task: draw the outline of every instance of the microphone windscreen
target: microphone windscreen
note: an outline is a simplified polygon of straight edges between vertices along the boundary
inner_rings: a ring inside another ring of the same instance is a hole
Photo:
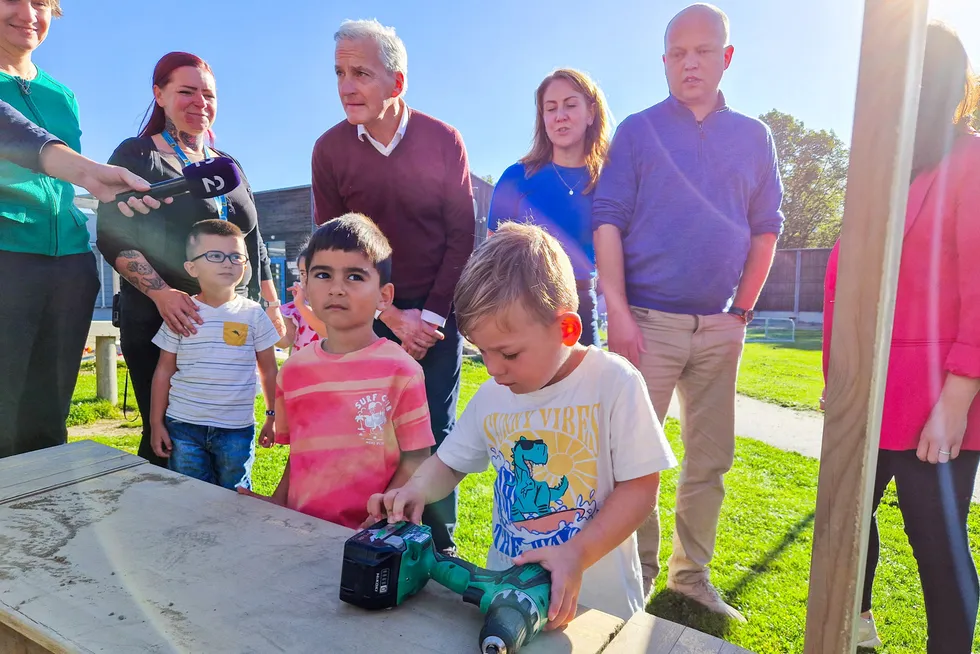
[[[237,166],[232,159],[225,157],[218,157],[191,164],[183,169],[182,173],[188,184],[188,189],[191,195],[199,199],[205,199],[227,194],[236,188],[241,184],[241,176]]]

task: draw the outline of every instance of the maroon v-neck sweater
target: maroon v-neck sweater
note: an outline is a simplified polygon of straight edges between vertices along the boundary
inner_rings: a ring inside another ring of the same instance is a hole
[[[411,109],[405,136],[386,158],[369,141],[358,139],[356,126],[346,121],[337,124],[321,136],[314,147],[312,161],[312,181],[315,221],[318,225],[348,212],[360,212],[375,221],[389,240],[393,249],[392,276],[397,300],[425,302],[423,308],[448,318],[456,284],[474,245],[475,216],[467,156],[460,134],[452,127],[423,113]]]

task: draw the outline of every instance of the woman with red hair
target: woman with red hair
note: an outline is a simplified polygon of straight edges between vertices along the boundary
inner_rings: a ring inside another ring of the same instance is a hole
[[[967,522],[980,455],[980,304],[980,140],[969,124],[978,102],[978,84],[972,73],[965,48],[956,33],[940,23],[931,23],[928,29],[900,266],[873,500],[874,511],[869,539],[858,646],[881,646],[872,615],[872,589],[879,553],[879,537],[874,514],[888,484],[894,479],[905,529],[918,566],[928,627],[928,654],[969,654],[972,648],[980,591],[967,531]],[[824,372],[827,376],[837,276],[837,245],[829,260],[825,290]]]
[[[164,321],[176,333],[188,336],[202,323],[192,296],[201,291],[196,280],[185,271],[185,246],[192,224],[205,219],[229,220],[244,232],[249,262],[238,294],[267,299],[269,315],[281,335],[285,331],[266,249],[259,235],[257,214],[254,198],[243,173],[243,183],[224,196],[212,199],[196,199],[187,193],[154,210],[137,198],[125,203],[100,205],[98,219],[98,247],[104,256],[128,282],[120,292],[120,320],[121,344],[144,425],[139,455],[163,467],[167,463],[154,454],[150,445],[150,400],[152,381],[160,350],[151,342]],[[213,156],[230,156],[214,148],[213,124],[217,113],[217,94],[214,76],[209,64],[193,54],[172,51],[157,62],[153,75],[154,100],[138,136],[122,141],[108,161],[128,169],[152,183],[179,178],[184,167]]]

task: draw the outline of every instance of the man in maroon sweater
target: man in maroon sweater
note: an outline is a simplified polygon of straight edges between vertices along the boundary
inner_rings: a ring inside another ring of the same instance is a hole
[[[315,222],[319,224],[348,212],[360,212],[375,221],[393,246],[392,280],[395,287],[395,305],[381,314],[374,327],[378,334],[401,344],[423,367],[433,433],[438,447],[455,424],[462,355],[462,340],[457,329],[452,300],[461,271],[474,247],[475,217],[467,156],[460,134],[449,125],[408,107],[403,98],[407,85],[407,56],[404,45],[393,29],[372,21],[344,21],[336,35],[335,67],[339,93],[347,118],[324,133],[314,147],[312,165]],[[436,546],[442,550],[453,548],[451,533],[455,520],[455,495],[428,507],[422,521],[432,527]]]

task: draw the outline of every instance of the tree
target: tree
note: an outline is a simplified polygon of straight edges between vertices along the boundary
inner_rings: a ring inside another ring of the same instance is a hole
[[[494,178],[492,174],[488,174],[482,177],[482,179],[488,183],[492,185],[494,184]]]
[[[833,131],[807,129],[802,122],[792,116],[773,109],[759,118],[771,128],[779,159],[779,169],[784,188],[784,195],[782,207],[786,220],[778,245],[782,248],[831,247],[839,236],[845,193],[849,150]]]

